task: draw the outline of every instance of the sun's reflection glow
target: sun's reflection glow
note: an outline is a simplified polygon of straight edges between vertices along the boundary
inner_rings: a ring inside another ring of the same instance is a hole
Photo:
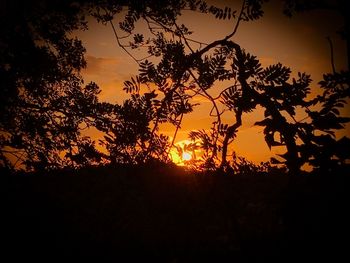
[[[185,151],[182,155],[182,160],[187,161],[188,161],[192,159],[192,155],[190,153],[186,152]]]

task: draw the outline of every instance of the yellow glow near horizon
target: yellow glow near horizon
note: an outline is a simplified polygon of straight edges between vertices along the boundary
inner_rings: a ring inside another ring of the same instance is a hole
[[[183,164],[184,166],[183,162],[182,158],[181,158],[176,151],[177,150],[171,149],[169,153],[169,157],[172,161],[174,164],[182,166]]]

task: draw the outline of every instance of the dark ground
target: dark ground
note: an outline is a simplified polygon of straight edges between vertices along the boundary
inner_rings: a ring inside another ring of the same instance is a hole
[[[348,262],[350,251],[348,230],[349,222],[349,176],[335,175],[329,178],[310,176],[298,177],[292,184],[288,184],[288,177],[284,175],[264,176],[220,176],[188,174],[181,170],[168,167],[106,167],[77,171],[59,171],[41,174],[9,176],[3,173],[0,177],[1,209],[1,258],[9,258],[8,262],[19,260],[53,261],[90,260],[97,262],[109,261],[118,262],[132,262],[139,259],[148,262],[286,262],[315,262],[321,259],[332,262]]]

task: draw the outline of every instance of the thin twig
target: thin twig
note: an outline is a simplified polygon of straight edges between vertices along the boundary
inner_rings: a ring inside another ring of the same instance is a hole
[[[167,155],[168,157],[171,149],[174,145],[177,135],[178,131],[181,127],[181,124],[183,119],[184,113],[182,113],[180,117],[179,123],[176,126],[176,127],[173,137],[170,147],[169,146],[167,153]]]
[[[201,86],[198,80],[195,76],[193,72],[189,69],[186,71],[188,71],[197,84],[198,86],[206,96],[206,98],[210,100],[213,105],[213,108],[215,108],[216,114],[216,116],[213,116],[217,118],[217,125],[220,125],[221,123],[221,118],[222,112],[221,114],[217,106],[216,102],[208,92],[202,87]],[[220,135],[216,134],[214,140],[215,148],[214,146],[213,155],[212,157],[216,156],[217,149],[216,148],[217,142],[219,138],[219,136]]]
[[[184,41],[186,45],[190,50],[192,53],[193,55],[194,51],[188,42],[184,34],[181,30],[179,26],[177,24],[175,20],[174,23],[174,24],[176,28],[179,32],[184,40]]]
[[[241,20],[242,20],[242,16],[245,6],[246,0],[243,0],[242,6],[240,12],[239,16],[238,17],[237,21],[234,28],[233,32],[225,37],[226,41],[227,40],[236,34],[237,31]]]
[[[336,73],[336,71],[334,61],[334,51],[332,42],[329,36],[325,38],[328,40],[330,48],[331,62],[332,69],[334,74]]]
[[[174,33],[176,32],[172,29],[161,23],[156,21],[154,18],[150,17],[151,20],[152,18],[153,23],[154,23],[160,26],[166,31],[173,33]],[[199,44],[199,45],[203,45],[207,46],[208,44],[204,42],[199,41],[191,38],[186,37],[182,37],[187,41]]]
[[[139,65],[140,65],[140,64],[139,60],[134,57],[125,47],[120,41],[117,33],[112,21],[111,20],[109,21],[112,28],[118,44],[134,61]]]

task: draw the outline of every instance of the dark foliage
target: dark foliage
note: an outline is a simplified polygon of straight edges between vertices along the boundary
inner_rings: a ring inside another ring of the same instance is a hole
[[[158,96],[153,92],[142,95],[136,93],[132,94],[131,99],[124,101],[123,105],[117,105],[115,106],[110,120],[106,123],[102,123],[103,127],[97,126],[97,128],[105,132],[104,140],[101,140],[100,143],[105,146],[109,154],[108,159],[113,163],[120,163],[139,164],[146,163],[154,159],[165,162],[168,161],[167,150],[169,146],[168,138],[162,134],[158,134],[157,119],[158,108],[154,99]]]
[[[93,146],[94,142],[81,136],[81,130],[92,125],[94,120],[99,114],[103,114],[103,109],[99,105],[97,97],[100,91],[95,82],[85,85],[79,73],[86,65],[84,57],[85,50],[80,40],[68,36],[74,30],[82,30],[87,29],[85,19],[78,2],[66,1],[37,1],[33,2],[11,1],[4,1],[1,12],[0,65],[1,96],[0,103],[0,145],[1,149],[0,160],[1,166],[30,170],[51,169],[59,167],[82,165],[92,162],[99,162],[100,158]]]
[[[0,76],[2,81],[0,154],[1,166],[31,170],[50,169],[68,166],[77,167],[108,162],[115,163],[143,163],[156,159],[167,163],[169,150],[173,145],[184,115],[191,112],[196,104],[192,101],[200,95],[212,103],[213,124],[211,129],[194,131],[189,134],[195,144],[202,147],[204,154],[198,167],[210,170],[219,168],[223,171],[237,170],[236,160],[230,159],[229,146],[235,139],[246,117],[258,107],[263,108],[265,117],[255,124],[264,127],[265,141],[269,147],[284,146],[287,152],[271,160],[275,164],[284,164],[292,175],[299,174],[302,166],[306,163],[316,169],[331,172],[346,164],[349,157],[346,151],[350,139],[336,137],[336,130],[342,129],[349,120],[341,109],[347,104],[349,97],[349,71],[326,74],[320,84],[323,94],[310,99],[310,76],[300,72],[297,78],[291,78],[291,70],[280,63],[263,68],[258,59],[232,40],[241,23],[259,19],[263,14],[263,0],[247,0],[243,2],[240,10],[210,6],[203,1],[184,0],[180,1],[160,1],[156,0],[119,2],[114,0],[78,2],[72,1],[42,1],[28,5],[5,1],[5,14],[2,18],[3,35],[0,42],[2,49]],[[100,22],[111,25],[119,44],[139,65],[139,75],[124,82],[124,90],[131,95],[121,106],[98,102],[99,87],[93,82],[85,86],[79,73],[86,65],[84,58],[85,50],[80,41],[68,36],[74,30],[87,28],[84,14],[92,15]],[[202,43],[191,38],[192,31],[185,25],[178,23],[177,18],[185,9],[212,15],[217,19],[231,19],[235,25],[232,32],[223,38],[209,43]],[[104,139],[99,143],[106,148],[107,153],[99,152],[90,138],[82,136],[82,129],[93,127],[104,133]],[[161,123],[170,123],[176,128],[172,143],[158,131]],[[211,96],[211,90],[222,80],[232,83],[216,97]],[[132,49],[146,47],[149,54],[148,58],[137,59],[132,54]],[[286,1],[286,10],[313,9],[294,1]],[[113,17],[124,15],[119,27],[127,36],[119,37],[113,23]],[[145,22],[149,31],[149,37],[134,31],[137,22]],[[222,123],[222,115],[229,111],[233,117],[230,123]],[[12,17],[18,11],[18,20]],[[129,42],[126,46],[122,39]]]
[[[336,131],[344,128],[350,119],[343,114],[350,95],[348,70],[326,74],[320,83],[320,95],[310,99],[310,76],[302,72],[292,79],[290,69],[280,63],[263,68],[258,59],[232,40],[240,23],[258,19],[263,15],[263,0],[244,0],[240,10],[210,6],[202,0],[52,1],[37,0],[33,2],[5,1],[1,9],[0,64],[0,155],[1,247],[2,257],[14,260],[59,261],[78,260],[110,261],[209,262],[263,262],[278,261],[286,262],[327,260],[336,262],[348,256],[346,244],[349,216],[346,210],[349,193],[349,137],[336,137]],[[94,83],[84,84],[79,72],[85,67],[84,48],[79,40],[68,37],[73,30],[86,28],[84,14],[90,14],[103,23],[112,23],[114,15],[125,15],[118,27],[129,36],[127,45],[119,44],[127,51],[147,45],[149,57],[135,60],[139,65],[139,75],[124,82],[123,90],[130,95],[121,105],[98,102],[99,87]],[[196,105],[193,101],[198,96],[204,97],[212,103],[213,126],[208,130],[200,129],[189,134],[193,142],[177,150],[195,151],[200,147],[204,153],[202,158],[188,163],[197,172],[191,172],[164,163],[169,162],[168,154],[185,115],[193,110]],[[287,152],[267,163],[256,164],[229,152],[229,145],[237,137],[243,122],[258,106],[264,109],[264,118],[255,124],[264,127],[265,141],[269,147],[284,146]],[[190,10],[233,21],[235,26],[231,34],[211,43],[202,43],[190,38],[191,30],[185,25],[177,24],[177,18],[183,10]],[[104,134],[99,143],[106,148],[106,153],[98,152],[95,141],[82,135],[82,130],[93,127]],[[161,123],[170,123],[176,128],[172,142],[158,131]],[[315,1],[305,8],[304,1],[285,1],[290,11],[314,8]],[[209,94],[218,81],[229,81],[230,85],[215,98]],[[136,22],[144,22],[149,27],[150,38],[135,31]],[[233,117],[230,123],[223,123],[221,107]],[[300,172],[303,164],[310,164],[314,169],[312,173]],[[15,168],[23,168],[28,171],[13,173]]]
[[[310,99],[310,89],[311,77],[304,73],[298,73],[298,78],[290,78],[291,70],[280,63],[262,68],[258,58],[249,53],[230,39],[235,35],[240,23],[258,19],[263,15],[263,1],[244,1],[241,10],[233,10],[227,7],[223,9],[213,6],[209,6],[202,1],[179,1],[175,4],[171,1],[162,2],[162,13],[159,13],[158,1],[147,1],[144,6],[136,6],[131,2],[124,20],[120,25],[120,29],[134,37],[129,43],[132,49],[137,47],[146,46],[150,57],[159,57],[159,64],[146,59],[135,59],[140,66],[140,78],[125,83],[125,89],[129,92],[138,90],[137,81],[145,83],[155,83],[157,87],[156,93],[161,92],[164,99],[159,101],[163,109],[166,104],[175,112],[170,119],[168,113],[164,112],[159,119],[170,122],[179,128],[184,114],[192,110],[191,100],[198,95],[207,98],[213,105],[211,115],[214,119],[212,129],[192,131],[189,136],[194,142],[199,140],[204,153],[200,167],[211,169],[218,167],[224,170],[233,168],[233,160],[227,160],[229,145],[235,138],[244,120],[242,115],[251,113],[258,105],[264,109],[265,118],[255,124],[264,127],[265,141],[269,147],[283,146],[287,149],[285,153],[272,160],[274,164],[285,164],[291,174],[299,174],[302,166],[307,163],[317,170],[322,162],[322,169],[331,171],[335,166],[345,164],[345,152],[337,153],[346,147],[347,138],[339,140],[335,135],[335,130],[343,128],[349,120],[339,108],[344,107],[349,98],[349,85],[348,72],[333,73],[325,76],[325,81],[320,82],[320,88],[326,91],[320,96]],[[184,25],[177,24],[177,16],[187,9],[212,14],[218,19],[233,19],[236,24],[232,33],[222,39],[209,43],[202,43],[190,38],[191,30]],[[105,12],[108,19],[100,13],[95,13],[96,17],[103,22],[110,22],[113,16],[121,10],[107,5]],[[210,96],[210,90],[220,81],[229,81],[233,84],[222,91],[218,97]],[[134,32],[134,25],[138,20],[146,23],[150,32],[150,38]],[[234,118],[231,124],[222,123],[221,119],[225,111],[233,112]],[[293,10],[298,2],[286,1],[286,10]],[[225,107],[223,111],[219,110],[220,103]],[[188,105],[189,110],[185,110],[184,103]],[[174,84],[169,87],[167,80]],[[128,48],[119,42],[122,48]]]

